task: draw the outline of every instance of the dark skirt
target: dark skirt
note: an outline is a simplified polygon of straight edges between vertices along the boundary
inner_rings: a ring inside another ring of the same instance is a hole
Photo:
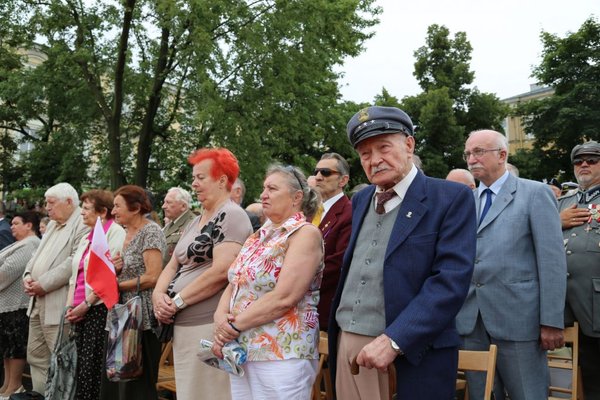
[[[143,373],[141,377],[137,379],[125,382],[113,382],[109,381],[105,372],[102,375],[101,400],[158,400],[158,395],[156,389],[156,385],[158,377],[159,364],[161,353],[161,344],[155,334],[152,330],[146,330],[142,332],[142,355]],[[102,353],[105,355],[106,351]]]
[[[14,311],[0,313],[0,355],[5,359],[25,359],[27,352],[27,342],[29,326],[29,319],[26,314],[26,308]]]
[[[101,376],[104,370],[105,360],[104,348],[107,332],[105,330],[107,315],[107,308],[103,303],[90,308],[82,321],[74,325],[76,335],[77,357],[78,361],[77,366],[77,382],[75,399],[80,400],[98,400],[100,393],[100,388]]]

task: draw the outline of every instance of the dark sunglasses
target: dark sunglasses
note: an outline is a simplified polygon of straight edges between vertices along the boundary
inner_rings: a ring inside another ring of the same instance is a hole
[[[582,165],[584,161],[585,162],[589,165],[594,165],[600,162],[600,157],[591,157],[587,158],[578,158],[573,160],[572,163],[573,165],[578,166]]]
[[[315,168],[312,175],[317,176],[320,172],[323,177],[328,177],[332,175],[333,174],[342,174],[338,171],[336,171],[329,168]]]

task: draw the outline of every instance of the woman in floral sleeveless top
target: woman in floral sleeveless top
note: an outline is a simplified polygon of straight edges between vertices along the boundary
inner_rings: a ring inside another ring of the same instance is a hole
[[[264,213],[269,220],[260,230],[249,237],[229,271],[229,284],[221,298],[215,314],[215,342],[213,350],[217,356],[222,357],[222,345],[236,339],[247,352],[248,361],[243,366],[245,373],[243,377],[230,376],[232,398],[239,399],[305,399],[309,398],[317,370],[319,329],[317,307],[323,267],[323,243],[320,231],[307,220],[306,216],[312,217],[320,201],[315,191],[308,186],[303,173],[293,167],[272,166],[268,171],[261,197]]]

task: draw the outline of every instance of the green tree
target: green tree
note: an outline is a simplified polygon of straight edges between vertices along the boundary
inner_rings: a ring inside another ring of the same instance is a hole
[[[83,2],[72,0],[9,0],[13,9],[27,10],[18,20],[18,27],[27,27],[43,45],[40,49],[47,57],[47,68],[40,70],[39,86],[28,91],[40,110],[29,114],[23,105],[19,117],[10,119],[17,128],[15,121],[28,122],[33,119],[44,119],[51,128],[46,136],[53,136],[60,127],[71,132],[76,131],[87,140],[86,152],[95,162],[90,179],[91,184],[101,185],[108,180],[113,188],[127,181],[158,187],[180,183],[186,171],[182,166],[191,150],[200,146],[227,146],[237,155],[242,166],[242,173],[253,190],[267,163],[275,159],[312,168],[316,155],[325,148],[323,137],[330,132],[343,132],[337,104],[340,97],[334,67],[342,63],[345,57],[359,54],[379,11],[372,0],[308,1],[280,2],[265,0],[241,1],[213,0],[130,0],[118,1],[92,0]],[[49,97],[48,85],[53,82],[66,89]],[[10,87],[15,88],[25,80],[27,73],[21,70]],[[34,45],[30,38],[18,46],[24,48]],[[56,113],[50,122],[49,117],[52,106]]]
[[[462,158],[464,131],[462,125],[458,127],[453,107],[454,101],[450,98],[448,88],[443,88],[430,90],[422,95],[424,103],[419,112],[419,122],[416,133],[416,152],[421,157],[423,164],[423,169],[429,175],[437,177],[445,177],[450,170],[464,165]]]
[[[518,114],[524,116],[525,131],[535,136],[534,147],[537,153],[544,155],[544,167],[554,175],[561,170],[567,171],[567,176],[572,177],[572,167],[570,163],[570,152],[573,147],[585,140],[600,140],[600,56],[600,25],[596,19],[590,18],[584,22],[577,32],[570,33],[563,37],[545,32],[540,33],[543,47],[541,63],[533,70],[533,76],[542,84],[553,87],[555,91],[553,96],[521,105],[517,110]]]
[[[454,39],[450,39],[450,32],[447,27],[435,24],[428,26],[426,41],[426,45],[419,48],[414,54],[416,59],[414,75],[425,92],[446,87],[451,98],[461,102],[469,92],[466,86],[473,82],[474,74],[470,69],[472,46],[468,40],[465,32],[458,32],[454,35]]]
[[[403,97],[401,106],[411,117],[416,127],[416,150],[423,162],[423,169],[427,174],[438,177],[444,177],[450,169],[466,166],[461,157],[463,145],[468,133],[477,129],[490,128],[502,131],[501,121],[508,114],[508,108],[493,94],[480,92],[477,88],[470,88],[475,73],[470,69],[472,47],[464,32],[457,32],[452,39],[447,27],[434,24],[429,27],[426,39],[426,44],[414,52],[416,60],[414,74],[423,90],[419,95]]]

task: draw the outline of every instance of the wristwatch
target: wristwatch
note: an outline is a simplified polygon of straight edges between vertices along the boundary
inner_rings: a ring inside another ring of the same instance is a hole
[[[186,306],[187,308],[187,304],[184,302],[179,293],[173,298],[174,303],[178,310],[183,310]]]
[[[390,338],[390,343],[391,347],[398,355],[402,355],[404,354],[402,350],[401,350],[399,346],[395,341]]]

